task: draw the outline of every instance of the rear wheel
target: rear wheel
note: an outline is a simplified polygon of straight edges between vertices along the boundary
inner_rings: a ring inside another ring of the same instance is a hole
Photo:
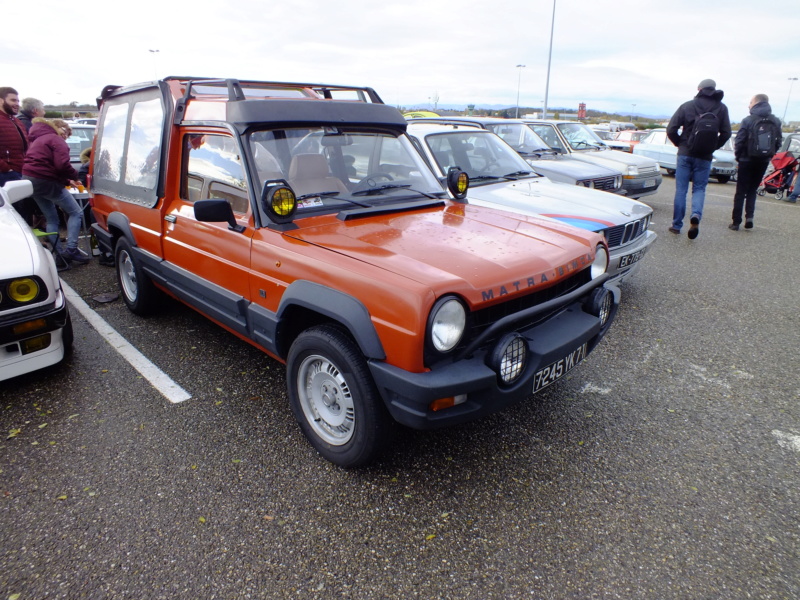
[[[124,301],[128,308],[135,314],[142,316],[150,314],[153,310],[158,293],[152,282],[135,259],[130,242],[121,237],[116,244],[115,255],[116,272],[119,286]]]
[[[775,194],[775,198],[776,200],[780,200],[782,199],[784,195],[784,191],[782,189],[778,189]]]
[[[392,421],[373,381],[365,360],[357,345],[343,329],[334,325],[321,325],[301,333],[291,347],[287,361],[287,383],[291,407],[301,429],[312,445],[324,458],[342,467],[355,467],[365,465],[374,459],[387,443],[391,433]]]

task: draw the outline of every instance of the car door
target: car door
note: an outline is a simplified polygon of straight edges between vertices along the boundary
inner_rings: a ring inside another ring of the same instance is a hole
[[[241,154],[236,138],[226,133],[195,130],[182,130],[180,181],[173,194],[167,193],[163,241],[163,252],[166,263],[164,271],[169,279],[168,287],[187,302],[214,319],[239,332],[246,332],[245,312],[249,299],[250,246],[254,228],[254,221]],[[208,199],[226,200],[231,206],[238,229],[233,228],[226,222],[205,222],[195,219],[194,203]]]

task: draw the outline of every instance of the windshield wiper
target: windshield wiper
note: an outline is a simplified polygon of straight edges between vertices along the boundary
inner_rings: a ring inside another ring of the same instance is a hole
[[[356,201],[351,199],[340,197],[338,196],[342,193],[339,191],[326,191],[324,192],[320,192],[305,194],[298,197],[296,199],[298,202],[305,199],[316,197],[336,197],[337,200],[342,200],[359,206],[366,207],[370,207],[370,205]]]
[[[515,180],[520,177],[529,176],[537,176],[539,175],[532,171],[525,171],[522,170],[510,173],[503,176],[503,178],[511,180]]]
[[[573,142],[573,144],[576,148],[580,144],[586,147],[596,149],[601,149],[601,146],[580,140]]]

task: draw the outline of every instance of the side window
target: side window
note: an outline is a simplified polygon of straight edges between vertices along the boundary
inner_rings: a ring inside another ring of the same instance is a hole
[[[199,199],[223,199],[229,201],[235,213],[243,215],[249,211],[250,206],[245,175],[236,143],[232,136],[212,134],[189,133],[183,135],[184,161],[183,179],[181,188],[183,198],[193,202]]]
[[[109,100],[104,104],[98,128],[96,152],[93,157],[94,162],[92,183],[95,193],[108,194],[120,200],[151,206],[155,205],[158,198],[157,190],[161,158],[161,145],[164,127],[164,110],[159,89],[153,88]]]
[[[565,150],[558,137],[553,127],[546,125],[534,125],[534,130],[545,142],[549,147],[561,150],[562,152]]]

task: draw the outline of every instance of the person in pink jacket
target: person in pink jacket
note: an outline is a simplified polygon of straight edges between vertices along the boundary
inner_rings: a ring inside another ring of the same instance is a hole
[[[46,219],[46,232],[58,234],[59,218],[57,207],[62,209],[67,219],[67,240],[65,249],[59,249],[60,254],[69,261],[81,264],[87,264],[91,259],[77,248],[78,237],[80,230],[82,209],[66,188],[67,185],[79,186],[78,174],[70,162],[69,147],[65,140],[72,134],[69,126],[61,120],[48,120],[36,117],[28,134],[30,144],[27,152],[22,170],[23,178],[31,181],[33,185],[33,197]]]

